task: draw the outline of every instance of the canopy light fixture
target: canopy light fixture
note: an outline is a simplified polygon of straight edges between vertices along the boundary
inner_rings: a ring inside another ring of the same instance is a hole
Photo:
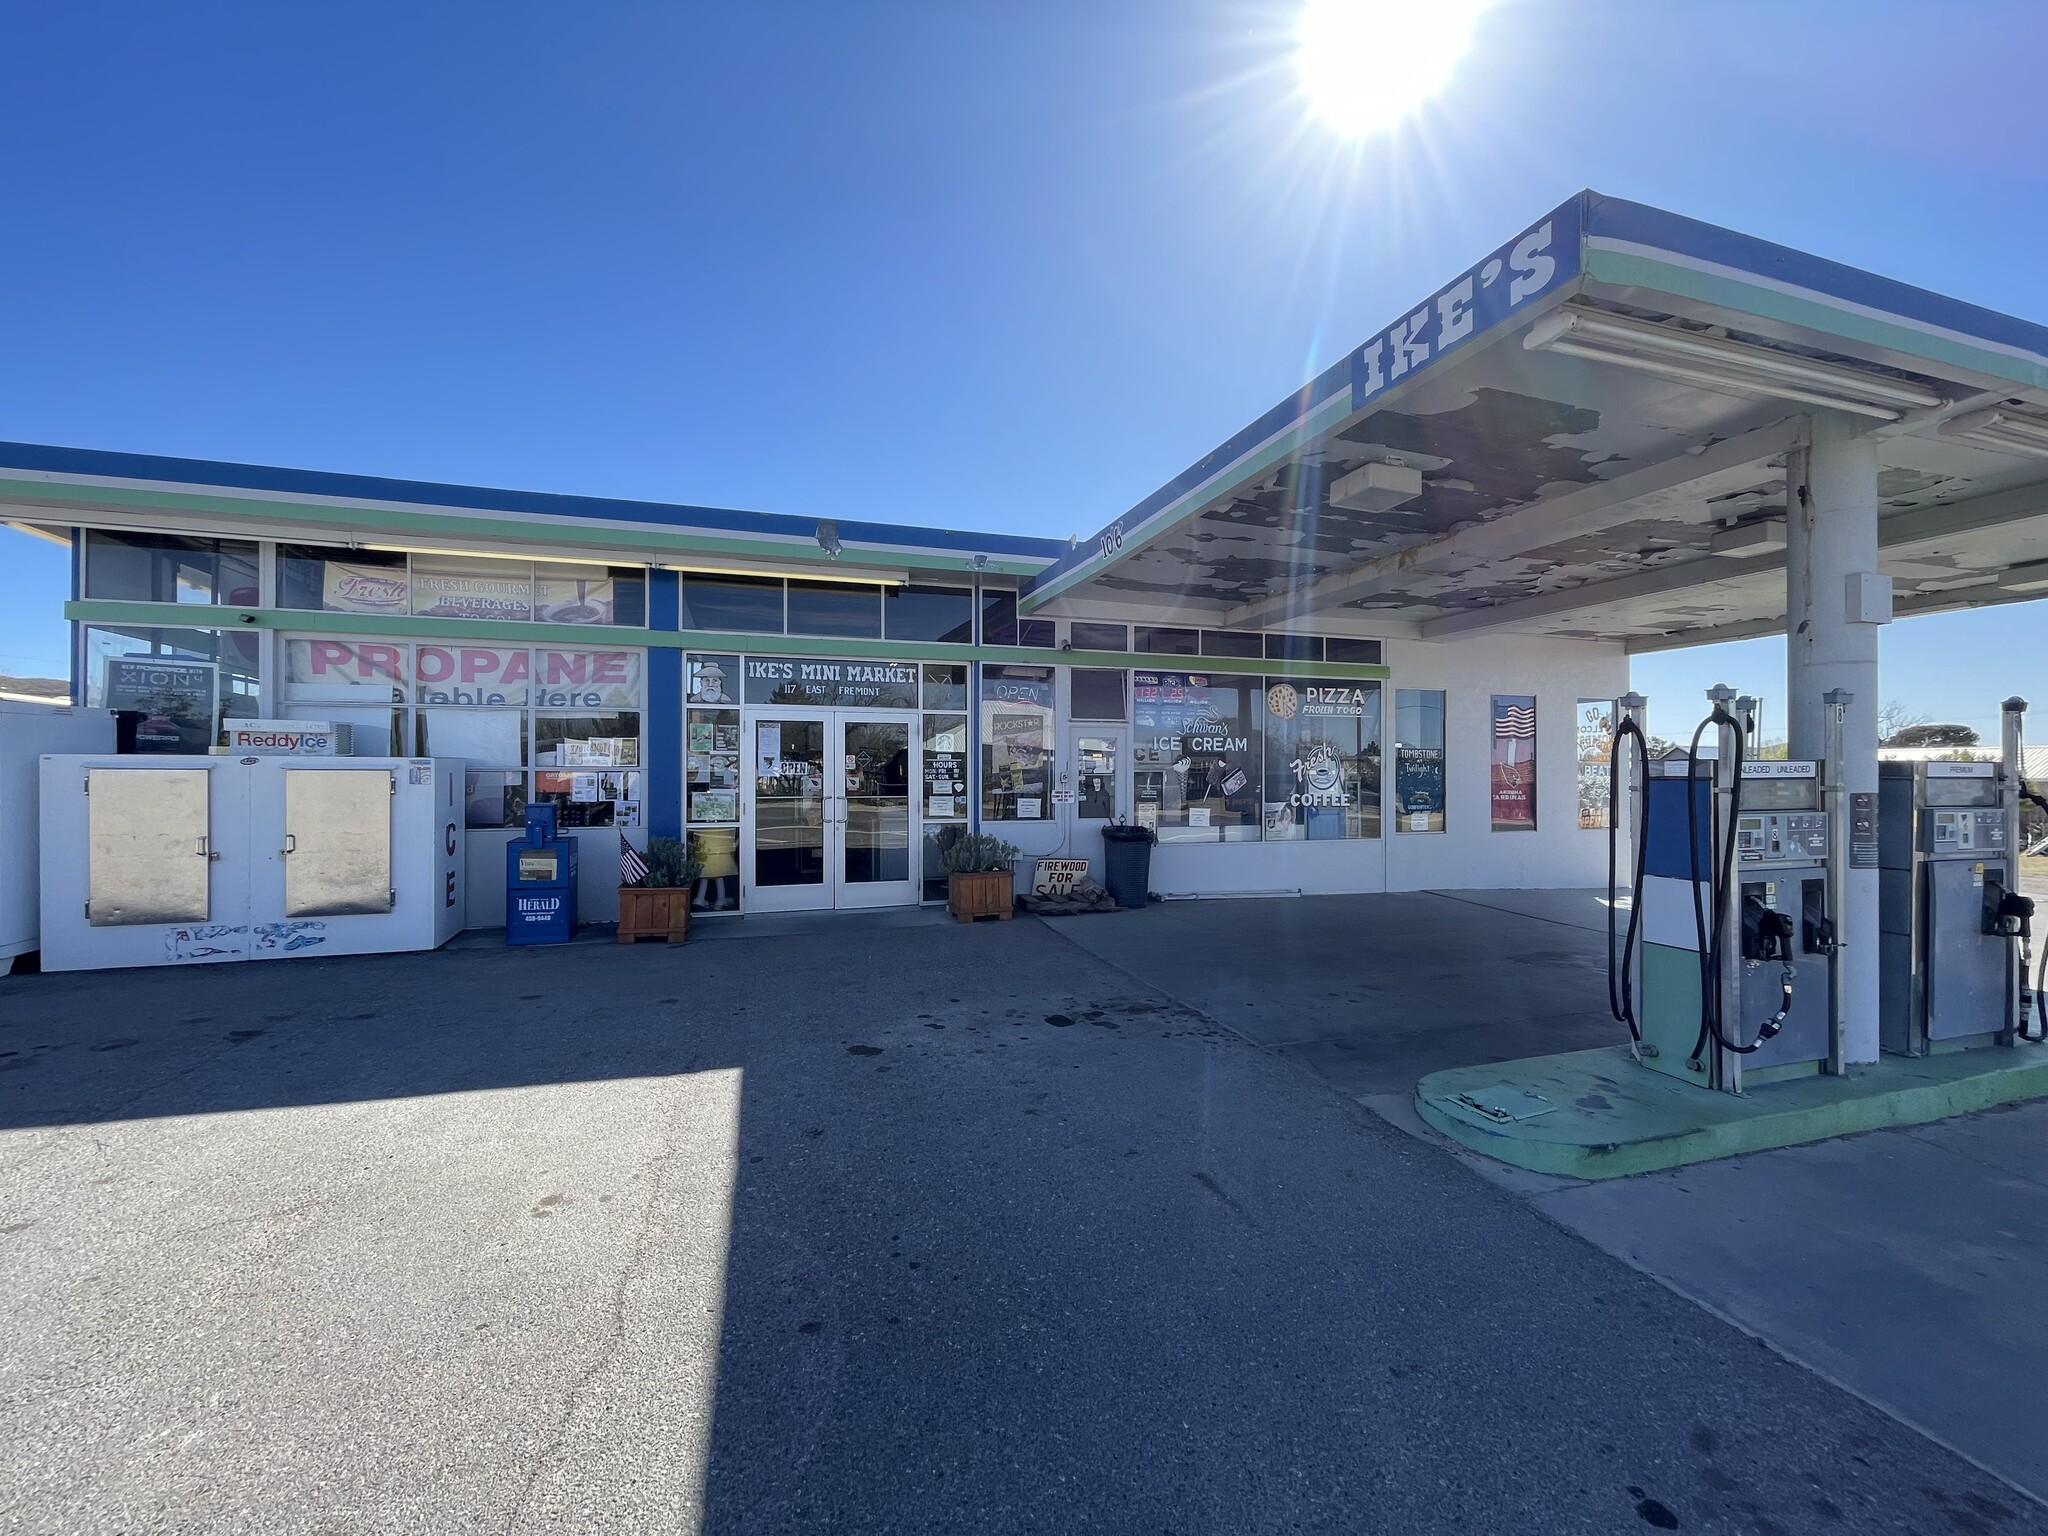
[[[851,568],[758,566],[743,564],[691,563],[665,563],[661,569],[697,576],[731,576],[770,579],[781,579],[870,586],[903,586],[908,584],[908,572],[900,570]]]
[[[2048,457],[2048,419],[2020,414],[2002,406],[1961,415],[1943,424],[1938,429],[1941,435],[1971,442],[1983,446],[2039,457]]]
[[[618,565],[645,564],[644,560],[623,559],[607,560],[553,554],[538,550],[514,551],[365,542],[353,542],[351,547],[374,552],[551,564],[587,565],[602,568]]]
[[[1711,389],[1791,400],[1887,421],[1898,421],[1906,410],[1943,405],[1942,397],[1923,387],[1854,369],[1791,356],[1762,347],[1566,305],[1539,320],[1523,339],[1526,350],[1545,350],[1640,370]]]

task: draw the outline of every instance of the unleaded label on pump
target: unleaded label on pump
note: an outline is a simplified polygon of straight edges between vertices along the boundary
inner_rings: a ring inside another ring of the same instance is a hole
[[[1742,763],[1742,777],[1746,779],[1790,778],[1799,779],[1809,779],[1817,777],[1817,763],[1809,761],[1764,760],[1753,760]]]

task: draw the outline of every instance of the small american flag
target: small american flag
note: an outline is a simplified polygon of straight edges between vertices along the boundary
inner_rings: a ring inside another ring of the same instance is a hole
[[[622,836],[620,844],[621,884],[630,887],[643,885],[649,871],[645,856]]]
[[[1533,703],[1496,701],[1494,707],[1495,737],[1522,738],[1533,738],[1535,734],[1535,712]]]

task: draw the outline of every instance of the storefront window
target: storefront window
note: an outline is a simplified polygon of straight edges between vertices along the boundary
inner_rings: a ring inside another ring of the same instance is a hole
[[[884,589],[884,632],[888,639],[969,644],[973,637],[973,607],[971,590],[913,585]]]
[[[1000,589],[985,589],[982,595],[981,627],[983,645],[1050,649],[1056,644],[1056,629],[1052,620],[1019,618],[1017,594],[1013,591]]]
[[[922,669],[922,704],[927,711],[936,709],[964,711],[968,708],[967,669],[964,665],[942,664],[926,664]]]
[[[739,818],[740,715],[736,709],[690,708],[686,723],[686,753],[687,819],[691,824],[736,825]]]
[[[1050,783],[1055,717],[1053,668],[988,665],[983,670],[981,710],[982,770],[982,821],[1036,821],[1052,819]]]
[[[220,741],[223,719],[261,717],[255,635],[163,627],[111,628],[95,626],[85,631],[85,672],[88,707],[137,712],[137,748],[144,752],[205,753]]]
[[[642,701],[645,652],[631,648],[472,646],[289,635],[281,639],[284,718],[344,721],[354,726],[352,749],[357,757],[412,753],[462,757],[468,772],[468,826],[481,828],[517,825],[530,798],[553,800],[563,826],[640,825],[642,817]]]
[[[731,704],[738,702],[740,683],[739,656],[692,654],[687,659],[686,698],[690,704]]]
[[[784,628],[783,582],[778,578],[712,575],[686,573],[680,582],[681,626],[684,630],[779,634]]]
[[[1116,791],[1117,743],[1113,738],[1081,735],[1076,740],[1077,800],[1077,817],[1083,820],[1111,821],[1121,819],[1121,808]]]
[[[1612,739],[1614,728],[1615,705],[1612,700],[1581,700],[1577,702],[1576,729],[1578,824],[1581,829],[1605,830],[1609,823]]]
[[[254,605],[259,601],[257,548],[256,543],[161,534],[88,530],[84,536],[84,595],[87,599],[217,605]]]
[[[1074,620],[1069,625],[1069,640],[1073,649],[1118,652],[1126,652],[1129,647],[1129,630],[1126,624]]]
[[[540,621],[561,624],[638,626],[645,623],[645,573],[644,568],[416,554],[303,545],[280,545],[277,552],[278,605],[285,608],[349,613]]]
[[[1395,799],[1396,826],[1400,831],[1440,833],[1446,830],[1445,694],[1442,690],[1396,690]]]
[[[1202,674],[1139,671],[1132,674],[1133,748],[1133,795],[1137,824],[1155,827],[1162,842],[1225,842],[1258,840],[1260,833],[1260,770],[1256,716],[1259,680]]]
[[[789,580],[787,602],[788,634],[867,639],[879,638],[882,631],[881,587],[828,582]]]
[[[1377,684],[1270,678],[1263,695],[1264,785],[1264,833],[1268,840],[1316,840],[1376,837],[1380,831],[1380,691]]]
[[[1534,696],[1495,696],[1491,700],[1492,735],[1491,784],[1492,827],[1494,831],[1536,829],[1536,702]]]
[[[1070,719],[1121,723],[1128,718],[1126,687],[1128,674],[1120,670],[1073,668],[1070,674]]]

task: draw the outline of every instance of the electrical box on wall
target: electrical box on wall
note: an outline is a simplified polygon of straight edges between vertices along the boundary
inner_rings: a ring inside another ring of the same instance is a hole
[[[1876,572],[1856,572],[1847,576],[1846,621],[1855,624],[1883,625],[1891,623],[1893,616],[1893,590],[1891,577]]]

